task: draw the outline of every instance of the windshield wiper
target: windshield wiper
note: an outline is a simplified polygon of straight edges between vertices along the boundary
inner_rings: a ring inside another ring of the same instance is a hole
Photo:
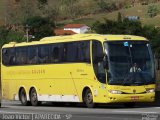
[[[125,82],[123,81],[122,85],[127,86],[131,86],[131,83],[129,82]]]
[[[121,83],[124,85],[129,86],[133,86],[137,85],[137,86],[145,84],[146,83],[142,82],[143,80],[140,81],[135,79],[133,74],[132,76],[131,76],[124,78],[123,82]]]

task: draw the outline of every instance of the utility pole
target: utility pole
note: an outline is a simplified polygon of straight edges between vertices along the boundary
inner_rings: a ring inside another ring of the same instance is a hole
[[[36,37],[33,35],[29,35],[29,31],[31,27],[31,25],[30,27],[27,23],[26,26],[24,26],[26,34],[25,36],[26,38],[26,42],[30,42],[30,38],[31,39]]]
[[[29,27],[27,23],[25,27],[26,29],[26,34],[27,42],[29,42],[29,29],[30,25]]]
[[[26,33],[27,37],[26,35],[27,39],[27,42],[29,42],[29,37],[28,33],[29,29],[27,24],[26,27]]]

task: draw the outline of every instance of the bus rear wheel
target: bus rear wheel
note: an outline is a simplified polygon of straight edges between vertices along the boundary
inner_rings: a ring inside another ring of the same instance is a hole
[[[92,93],[90,89],[87,89],[85,92],[84,97],[83,95],[84,98],[83,99],[85,103],[85,104],[88,108],[92,108],[95,107],[95,103],[93,103],[93,97]]]
[[[27,99],[26,92],[24,88],[22,88],[19,93],[19,98],[23,106],[24,105],[25,106],[29,104],[29,100],[28,102]]]
[[[35,88],[32,88],[30,94],[30,99],[32,106],[36,106],[40,104],[41,102],[38,101],[37,93]]]

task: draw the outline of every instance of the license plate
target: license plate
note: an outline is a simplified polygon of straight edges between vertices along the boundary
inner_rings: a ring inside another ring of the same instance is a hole
[[[135,101],[139,100],[139,96],[131,96],[131,100],[134,101]]]

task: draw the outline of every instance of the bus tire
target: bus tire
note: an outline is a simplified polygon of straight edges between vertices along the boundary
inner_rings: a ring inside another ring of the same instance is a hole
[[[85,97],[83,99],[85,104],[88,108],[92,108],[95,107],[95,103],[93,101],[93,97],[92,93],[90,89],[86,89],[85,93],[83,97]]]
[[[21,88],[19,94],[19,98],[22,104],[22,105],[26,106],[29,105],[29,101],[27,101],[27,97],[26,92],[24,88]]]
[[[30,92],[30,98],[31,104],[32,106],[36,106],[40,105],[41,102],[38,101],[37,93],[35,88],[32,88]]]
[[[124,103],[124,106],[128,108],[133,108],[134,107],[136,103],[134,102],[130,102],[128,103]]]

